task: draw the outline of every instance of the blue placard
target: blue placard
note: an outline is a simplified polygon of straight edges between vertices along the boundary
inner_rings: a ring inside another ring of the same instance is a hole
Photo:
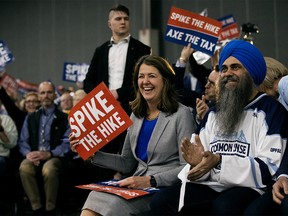
[[[185,46],[190,43],[192,48],[196,50],[200,51],[209,55],[213,55],[216,47],[222,24],[218,21],[186,10],[172,6],[169,17],[166,29],[165,36],[165,40]]]
[[[0,70],[3,70],[5,65],[9,63],[13,60],[14,60],[14,57],[11,52],[8,48],[4,41],[0,40]]]
[[[220,21],[222,24],[222,29],[226,28],[226,27],[235,23],[236,23],[236,21],[233,15],[229,15],[222,17],[217,20]]]
[[[77,63],[66,62],[64,63],[63,74],[63,79],[64,81],[73,82],[83,82],[86,76],[86,74],[88,71],[89,65],[88,65],[84,63],[81,64]]]
[[[213,55],[218,39],[218,37],[213,36],[203,33],[189,29],[180,28],[173,26],[168,25],[166,29],[165,36],[165,40],[185,46],[189,43],[191,43],[191,47],[195,49],[196,50],[200,51],[209,55]]]

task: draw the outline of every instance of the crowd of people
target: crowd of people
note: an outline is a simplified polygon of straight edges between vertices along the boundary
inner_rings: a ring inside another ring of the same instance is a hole
[[[16,103],[9,95],[4,87],[0,86],[0,98],[3,109],[0,115],[0,179],[2,192],[0,202],[7,201],[7,197],[15,202],[24,198],[28,200],[30,211],[17,209],[14,214],[27,215],[60,215],[64,203],[70,202],[73,195],[80,209],[72,209],[82,216],[103,215],[245,215],[288,215],[288,151],[286,147],[288,135],[288,70],[282,63],[270,57],[266,57],[251,43],[239,39],[231,40],[221,51],[218,60],[218,51],[211,59],[211,69],[198,64],[192,55],[194,51],[189,44],[183,48],[176,62],[168,62],[165,58],[153,55],[150,47],[133,38],[130,34],[129,9],[121,4],[109,9],[108,26],[111,30],[111,38],[96,49],[82,88],[63,91],[57,96],[55,86],[50,81],[43,81],[39,84],[37,92],[29,92],[23,96],[23,103]],[[134,124],[86,160],[81,159],[76,151],[77,145],[81,145],[69,125],[68,116],[71,109],[101,82],[105,83],[114,97],[130,117]],[[80,192],[73,186],[117,178],[116,185],[132,189],[159,188],[159,192],[127,200],[116,195],[97,191]],[[18,189],[19,197],[14,197],[9,193]],[[187,84],[187,70],[191,75]],[[15,189],[7,189],[7,185]]]

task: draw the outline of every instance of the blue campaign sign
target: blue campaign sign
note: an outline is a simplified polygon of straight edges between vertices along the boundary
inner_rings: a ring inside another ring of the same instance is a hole
[[[4,41],[0,40],[0,70],[1,68],[3,69],[5,65],[12,61],[13,59],[14,61],[14,58],[11,52],[8,48]]]
[[[222,26],[219,37],[219,41],[223,41],[228,39],[239,38],[239,37],[241,33],[236,21],[233,15],[229,15],[222,17],[218,19],[222,24]]]
[[[88,71],[89,65],[85,64],[86,63],[81,64],[77,63],[66,62],[64,63],[63,74],[63,79],[64,81],[73,82],[83,82],[84,78],[85,79],[87,71]]]
[[[186,46],[189,42],[192,48],[196,50],[200,51],[209,55],[213,55],[216,47],[222,24],[218,21],[210,18],[178,8],[172,6],[170,13],[166,29],[165,36],[165,40]]]
[[[217,20],[220,21],[222,24],[222,29],[227,27],[228,26],[233,24],[237,22],[236,21],[233,15],[229,15],[222,17]]]
[[[79,72],[78,70],[77,81],[79,82],[83,82],[86,77],[87,71],[88,73],[89,65],[84,63],[82,64],[81,65]]]
[[[175,43],[185,46],[189,43],[191,43],[192,47],[197,50],[201,52],[205,53],[209,55],[213,55],[218,39],[217,37],[212,36],[196,31],[195,31],[188,29],[184,29],[173,26],[167,26],[165,36],[166,34],[166,40]],[[176,35],[179,31],[178,36],[173,36],[172,34]]]

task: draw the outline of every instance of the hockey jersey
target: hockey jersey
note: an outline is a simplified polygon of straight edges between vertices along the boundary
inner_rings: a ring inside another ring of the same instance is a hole
[[[200,139],[205,150],[222,155],[221,167],[214,168],[205,175],[196,181],[198,183],[208,185],[215,190],[220,192],[231,187],[240,186],[253,188],[261,193],[268,185],[272,184],[272,180],[276,172],[280,165],[286,146],[288,130],[287,112],[283,106],[277,101],[265,94],[261,93],[256,96],[245,108],[241,119],[232,135],[224,138],[219,131],[216,120],[216,108],[210,109],[201,123],[196,133],[199,134]],[[178,176],[188,176],[182,173],[190,171],[185,167]]]

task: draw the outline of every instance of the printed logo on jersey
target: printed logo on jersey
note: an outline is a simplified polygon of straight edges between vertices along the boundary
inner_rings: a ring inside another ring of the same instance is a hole
[[[212,153],[216,153],[224,155],[236,155],[240,157],[245,157],[249,155],[250,145],[246,140],[245,136],[242,130],[239,133],[239,135],[236,131],[232,136],[232,137],[227,138],[227,137],[216,136],[214,140],[210,145],[210,150]]]
[[[277,153],[282,153],[282,150],[280,148],[272,147],[270,148],[270,152]]]

